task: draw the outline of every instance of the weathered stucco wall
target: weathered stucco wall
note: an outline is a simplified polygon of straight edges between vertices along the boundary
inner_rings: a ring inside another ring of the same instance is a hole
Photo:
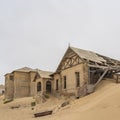
[[[30,75],[28,73],[22,72],[14,72],[14,97],[16,98],[30,96]]]
[[[62,70],[60,74],[55,74],[54,77],[54,82],[53,89],[56,90],[56,80],[59,79],[59,91],[62,86],[62,92],[73,93],[77,94],[75,93],[78,91],[78,87],[76,87],[76,79],[75,72],[79,72],[80,74],[80,91],[83,92],[87,92],[84,90],[85,86],[83,85],[87,85],[88,77],[88,66],[85,64],[81,64],[77,65],[73,67],[63,70]],[[64,89],[64,81],[63,77],[66,76],[66,89]],[[80,94],[84,94],[86,93],[82,93]]]
[[[53,83],[53,93],[54,93],[61,90],[61,83],[60,74],[54,74],[53,80],[54,78]],[[58,90],[56,90],[56,82],[58,79]]]
[[[36,94],[36,84],[35,80],[36,72],[30,72],[30,95],[33,96]]]
[[[52,81],[49,79],[51,78],[41,78],[39,74],[35,71],[25,72],[19,71],[15,71],[13,72],[5,75],[5,88],[6,88],[5,92],[5,96],[6,100],[8,98],[18,98],[31,96],[35,96],[39,93],[37,92],[41,93],[39,92],[45,93],[46,91],[46,82],[49,81],[51,81],[51,89],[52,91]],[[41,85],[38,85],[39,86],[40,86],[42,87],[38,87],[39,88],[37,91],[37,86],[37,82],[38,84],[40,81]],[[14,77],[12,78],[14,79],[10,80],[10,76]],[[47,88],[49,88],[48,86]]]
[[[10,80],[10,74],[6,74],[8,75],[5,75],[5,99],[10,99],[14,97],[14,80]]]

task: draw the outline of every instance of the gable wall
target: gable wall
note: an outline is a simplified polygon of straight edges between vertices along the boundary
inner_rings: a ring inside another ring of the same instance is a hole
[[[77,65],[73,67],[63,70],[62,70],[60,74],[55,74],[54,77],[54,85],[53,87],[55,91],[56,89],[56,80],[59,79],[59,91],[61,87],[62,88],[62,92],[72,93],[76,94],[76,92],[78,88],[76,86],[76,81],[75,72],[79,72],[80,74],[80,84],[81,92],[85,92],[85,91],[81,89],[83,89],[85,84],[87,84],[88,80],[88,69],[87,65],[82,63],[82,64]],[[66,89],[63,88],[64,84],[64,82],[63,77],[66,76]]]

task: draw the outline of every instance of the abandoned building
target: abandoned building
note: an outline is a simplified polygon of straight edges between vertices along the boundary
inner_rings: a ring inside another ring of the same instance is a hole
[[[6,74],[5,77],[5,99],[17,98],[31,96],[35,96],[38,92],[42,91],[43,92],[51,92],[52,86],[51,87],[52,83],[51,78],[49,75],[53,73],[52,72],[44,71],[37,69],[33,69],[26,67],[23,68],[15,70],[11,73]]]
[[[16,70],[15,70],[11,73],[5,75],[5,98],[17,98],[37,95],[37,93],[46,93],[46,92],[50,93],[54,95],[73,95],[77,97],[80,97],[90,93],[93,92],[96,86],[102,79],[107,78],[112,78],[116,73],[120,72],[120,61],[101,55],[94,52],[89,51],[76,48],[72,47],[68,47],[68,48],[60,63],[58,67],[54,73],[40,70],[36,69],[27,68],[27,67]],[[117,76],[117,81],[118,79],[118,74]]]
[[[93,52],[80,49],[72,47],[69,47],[66,52],[61,61],[55,73],[53,75],[52,73],[53,81],[54,81],[53,84],[53,93],[69,94],[67,95],[71,94],[75,95],[77,97],[83,96],[92,92],[93,92],[96,86],[102,79],[106,77],[110,78],[114,76],[112,75],[120,71],[120,61],[113,59],[110,58]]]

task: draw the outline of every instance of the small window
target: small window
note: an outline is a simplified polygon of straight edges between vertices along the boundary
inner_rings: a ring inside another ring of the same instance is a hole
[[[14,80],[14,79],[13,75],[10,75],[10,80]]]
[[[64,83],[64,89],[66,89],[66,76],[63,77]]]
[[[58,78],[56,81],[56,90],[58,90]]]
[[[76,87],[80,87],[80,73],[79,72],[75,72],[76,80]]]

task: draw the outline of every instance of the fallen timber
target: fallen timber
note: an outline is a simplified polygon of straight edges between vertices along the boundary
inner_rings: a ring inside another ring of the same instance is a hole
[[[51,115],[53,111],[51,109],[50,111],[46,111],[38,113],[36,113],[35,112],[34,117],[41,117],[49,115]]]

